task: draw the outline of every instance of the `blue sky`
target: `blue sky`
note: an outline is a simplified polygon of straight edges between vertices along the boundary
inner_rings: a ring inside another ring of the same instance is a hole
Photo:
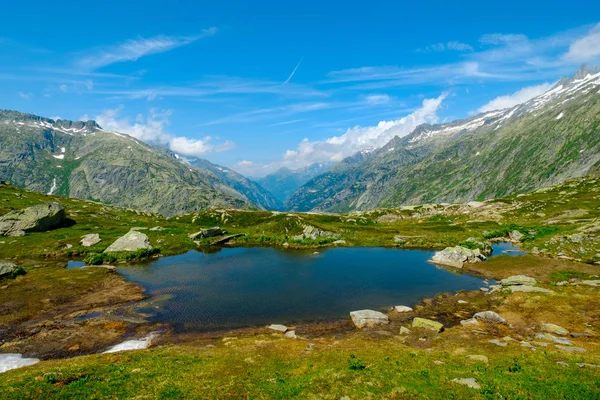
[[[583,7],[571,7],[562,2],[504,1],[501,5],[464,1],[457,5],[433,1],[407,5],[402,2],[312,2],[199,2],[182,0],[169,2],[63,1],[56,3],[42,1],[12,2],[3,5],[3,22],[0,27],[0,107],[65,119],[95,118],[106,129],[122,131],[147,142],[159,142],[184,155],[196,155],[233,168],[250,176],[261,176],[282,166],[296,168],[322,161],[336,161],[355,152],[384,144],[395,135],[406,135],[417,125],[463,118],[479,111],[510,106],[542,92],[563,75],[572,75],[581,63],[600,64],[600,3],[590,1]]]

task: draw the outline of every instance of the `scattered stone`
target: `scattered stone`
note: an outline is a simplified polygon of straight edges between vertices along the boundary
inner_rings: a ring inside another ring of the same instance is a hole
[[[460,304],[467,304],[470,302],[463,300],[458,300],[457,303]]]
[[[130,252],[135,251],[142,249],[151,249],[152,247],[146,234],[137,231],[130,231],[123,236],[119,238],[107,248],[104,252],[106,253],[113,252],[126,251]]]
[[[152,228],[151,227],[150,231],[161,231],[164,229],[160,226],[156,226]]]
[[[320,254],[319,253],[318,251],[315,251],[311,254],[316,255]]]
[[[456,246],[454,247],[448,247],[441,251],[435,253],[430,261],[435,264],[449,266],[457,268],[462,268],[465,262],[474,263],[481,261],[486,260],[486,256],[477,250],[468,249],[461,246]]]
[[[571,333],[571,337],[576,338],[581,338],[579,337],[587,338],[591,338],[595,336],[589,333]]]
[[[569,346],[556,345],[555,347],[559,349],[568,353],[584,353],[588,351],[584,348],[579,347]]]
[[[487,356],[483,355],[468,355],[467,358],[471,360],[481,362],[487,364],[489,363],[489,360]]]
[[[344,240],[337,240],[332,243],[334,245],[346,245],[346,241]]]
[[[384,314],[380,312],[366,309],[367,310],[361,310],[350,312],[350,316],[353,322],[357,328],[370,327],[383,324],[389,324],[389,318]]]
[[[438,332],[442,332],[444,329],[443,324],[436,321],[431,320],[423,318],[416,317],[413,319],[412,326],[414,328],[422,328],[432,330]]]
[[[521,347],[525,347],[535,349],[535,347],[530,343],[526,341],[522,341],[520,342],[521,346]]]
[[[551,333],[559,335],[568,335],[569,331],[564,328],[554,324],[549,323],[545,323],[541,325],[541,330],[545,332]]]
[[[507,345],[507,343],[498,339],[491,339],[493,340],[489,340],[488,342],[502,347],[506,347]]]
[[[460,323],[463,326],[476,326],[480,325],[476,318],[471,318],[466,320],[461,320]]]
[[[282,246],[285,248],[288,248],[289,247],[289,243],[285,242],[285,244],[284,242]]]
[[[66,220],[66,215],[63,206],[58,203],[54,202],[34,206],[19,210],[12,211],[0,217],[0,236],[22,236],[27,232],[42,232],[57,228],[63,224]]]
[[[310,239],[315,240],[321,237],[339,237],[339,235],[332,233],[334,232],[325,231],[310,225],[305,225],[302,234],[294,236],[293,237],[294,240],[301,241],[305,239]]]
[[[399,333],[401,335],[407,335],[411,333],[411,332],[408,328],[404,327],[401,327]]]
[[[502,324],[506,323],[506,320],[500,316],[500,315],[495,312],[491,311],[482,311],[484,312],[479,312],[473,315],[475,319],[495,324]]]
[[[592,286],[595,287],[600,286],[600,280],[583,280],[578,283],[584,285],[588,286]]]
[[[288,329],[287,326],[279,324],[271,324],[268,328],[272,330],[273,330],[285,333]]]
[[[437,365],[441,365],[446,364],[442,361],[440,360],[436,360],[433,362]]]
[[[550,345],[550,343],[534,341],[533,344],[534,344],[539,347],[546,347]]]
[[[522,239],[525,235],[521,233],[521,232],[517,230],[514,230],[508,234],[511,240],[518,242]]]
[[[0,277],[11,274],[17,270],[17,265],[11,262],[6,262],[0,261]]]
[[[590,368],[600,368],[600,365],[587,363],[577,363],[576,365],[581,368],[587,367]]]
[[[474,378],[456,378],[452,380],[452,381],[459,384],[468,386],[470,388],[477,389],[481,389],[481,387],[476,381]]]
[[[100,236],[96,233],[97,234],[87,234],[81,237],[81,239],[80,244],[85,247],[89,247],[94,245],[100,242],[101,240]]]
[[[550,294],[555,292],[549,289],[532,286],[524,285],[520,285],[518,286],[509,286],[508,288],[512,293],[519,292],[529,292],[544,293],[548,293]]]
[[[471,332],[476,334],[483,335],[489,335],[489,333],[484,331],[478,330],[472,330]]]
[[[481,287],[480,290],[481,291],[485,293],[489,292],[489,288],[483,287]]]
[[[293,339],[297,338],[296,334],[294,330],[290,330],[292,331],[288,331],[283,335],[288,338],[293,338]]]
[[[501,280],[500,282],[502,286],[506,286],[525,285],[534,286],[537,282],[535,279],[524,275],[515,275]]]
[[[501,339],[506,342],[516,341],[516,340],[509,336],[506,336]]]
[[[556,361],[556,364],[563,366],[568,366],[568,363],[564,361]]]
[[[396,311],[397,312],[401,313],[408,312],[412,312],[413,310],[411,307],[400,305],[394,307]]]
[[[211,228],[203,229],[195,233],[190,234],[189,237],[190,239],[195,240],[204,238],[208,238],[218,236],[224,235],[226,233],[218,227],[213,227]]]
[[[548,333],[541,333],[535,335],[535,338],[540,340],[544,340],[564,345],[572,345],[572,341],[566,338],[558,337]]]
[[[565,286],[569,284],[569,282],[567,281],[561,281],[559,282],[558,283],[557,281],[556,286]]]

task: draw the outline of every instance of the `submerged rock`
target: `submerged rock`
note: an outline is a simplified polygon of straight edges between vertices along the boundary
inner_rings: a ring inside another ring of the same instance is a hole
[[[441,251],[435,253],[430,261],[431,263],[459,268],[463,267],[464,263],[473,263],[486,260],[486,256],[481,253],[477,250],[476,251],[459,246],[448,247]]]
[[[34,206],[19,210],[12,211],[0,217],[0,236],[22,236],[27,232],[40,232],[54,229],[62,225],[66,219],[66,215],[63,206],[58,203],[54,202]]]
[[[353,322],[357,328],[370,327],[389,323],[389,318],[384,314],[380,312],[366,309],[367,310],[361,310],[350,312],[350,316]]]
[[[83,236],[82,237],[80,243],[82,246],[87,247],[93,246],[101,241],[99,234],[87,234]]]
[[[131,231],[119,238],[113,243],[104,251],[105,253],[114,252],[126,251],[130,252],[135,251],[142,249],[153,249],[146,234],[136,231]]]
[[[502,286],[528,285],[531,286],[535,285],[537,282],[534,278],[528,277],[524,275],[515,275],[501,280],[500,282]]]
[[[443,324],[439,322],[423,318],[415,317],[413,320],[412,324],[413,328],[422,328],[432,330],[438,332],[440,332],[444,330]]]

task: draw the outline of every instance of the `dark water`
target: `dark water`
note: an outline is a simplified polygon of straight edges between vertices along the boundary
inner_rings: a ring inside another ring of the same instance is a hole
[[[347,318],[349,311],[368,308],[377,310],[396,305],[413,305],[424,297],[450,291],[479,289],[482,285],[481,279],[426,263],[434,252],[378,248],[339,248],[326,250],[316,255],[304,252],[281,251],[270,248],[225,248],[215,254],[205,254],[195,251],[173,257],[164,257],[146,265],[121,267],[117,270],[128,279],[144,286],[151,295],[171,295],[153,313],[151,320],[172,323],[178,331],[204,331],[279,323],[287,324],[343,318]]]

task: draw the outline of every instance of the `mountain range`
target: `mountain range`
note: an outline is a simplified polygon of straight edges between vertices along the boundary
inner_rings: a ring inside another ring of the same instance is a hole
[[[298,189],[285,203],[289,210],[342,212],[403,205],[481,200],[534,190],[571,178],[592,174],[600,169],[600,69],[582,66],[573,77],[562,79],[546,93],[511,108],[482,113],[470,118],[437,125],[422,124],[407,136],[394,138],[379,150],[357,154],[344,160]]]
[[[313,178],[327,171],[332,165],[332,163],[315,163],[306,167],[293,170],[285,167],[281,168],[274,172],[264,177],[255,179],[260,185],[271,193],[283,204],[297,190]]]

